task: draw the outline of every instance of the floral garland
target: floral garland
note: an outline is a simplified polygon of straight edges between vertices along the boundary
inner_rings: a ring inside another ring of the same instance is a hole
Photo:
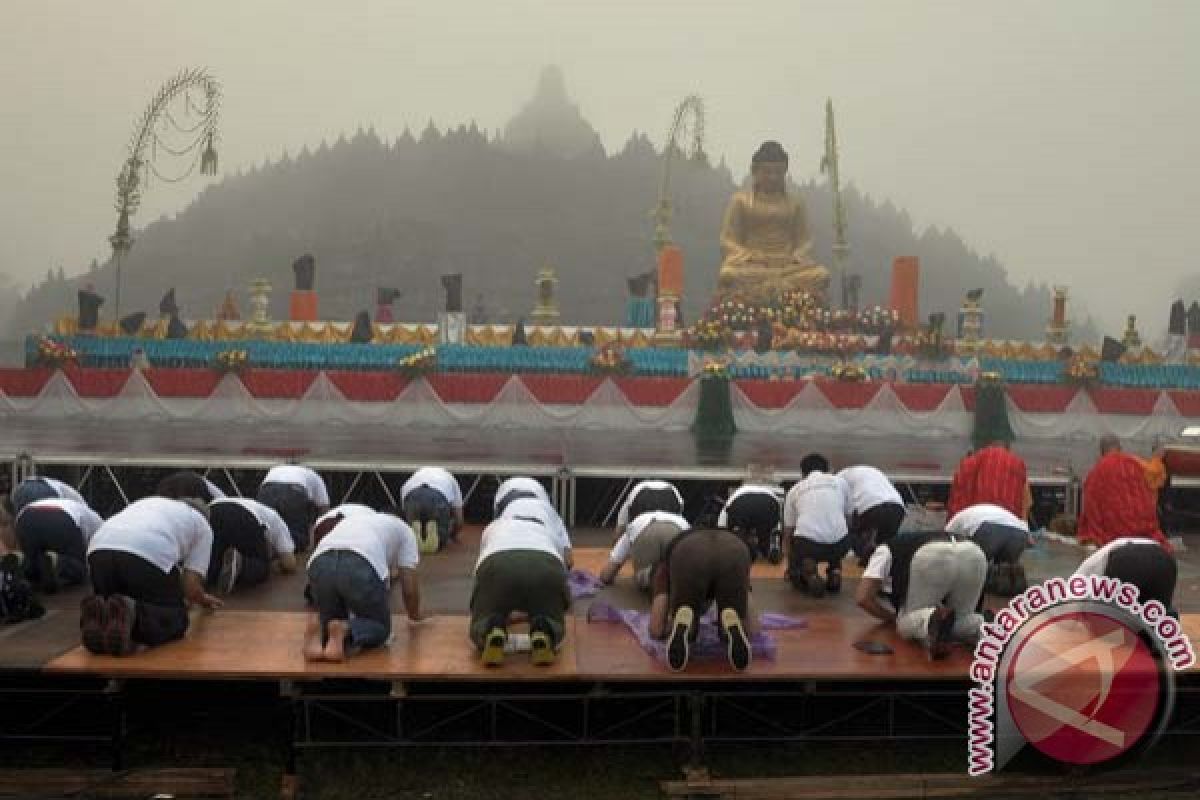
[[[687,333],[688,346],[703,350],[712,350],[731,345],[737,334],[756,333],[769,327],[772,337],[772,348],[778,350],[803,350],[834,353],[858,352],[866,347],[861,341],[862,335],[878,335],[895,329],[899,323],[898,312],[877,305],[859,312],[825,309],[815,295],[800,291],[788,291],[769,302],[754,303],[738,297],[727,298],[714,303]]]
[[[437,370],[438,361],[436,348],[430,347],[405,357],[398,359],[396,363],[397,370],[408,377],[418,377]]]
[[[706,359],[701,370],[700,375],[701,379],[706,380],[729,380],[730,376],[729,361],[718,359]]]
[[[245,369],[249,366],[249,355],[248,351],[240,349],[219,351],[214,357],[212,364],[213,368],[220,372],[227,373],[238,373]]]
[[[598,348],[591,358],[589,364],[592,371],[600,374],[611,375],[626,375],[632,371],[633,365],[622,347],[614,343],[610,343]]]
[[[40,365],[57,368],[78,362],[79,356],[78,352],[64,342],[48,337],[41,337],[38,342],[37,355],[37,360]]]
[[[1082,355],[1076,355],[1071,358],[1063,372],[1063,382],[1076,386],[1089,387],[1095,385],[1100,378],[1098,365],[1095,360]]]
[[[831,370],[831,375],[837,380],[847,382],[862,382],[867,379],[867,375],[864,369],[860,365],[853,363],[842,362],[833,366]]]

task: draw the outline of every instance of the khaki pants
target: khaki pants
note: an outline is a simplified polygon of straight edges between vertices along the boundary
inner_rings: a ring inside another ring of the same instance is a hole
[[[668,521],[655,521],[645,527],[631,545],[631,553],[634,569],[635,583],[640,590],[649,591],[651,587],[651,577],[654,569],[664,556],[669,545],[682,531],[676,524]]]
[[[920,547],[914,556],[910,568],[907,597],[902,608],[898,610],[896,623],[898,632],[906,638],[929,644],[929,622],[936,606],[946,605],[955,611],[953,637],[963,641],[970,641],[976,638],[983,620],[976,610],[987,576],[987,560],[982,550],[972,541],[935,541]]]

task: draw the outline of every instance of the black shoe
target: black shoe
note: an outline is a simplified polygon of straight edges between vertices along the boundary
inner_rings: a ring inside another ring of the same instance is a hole
[[[742,671],[747,668],[751,660],[751,648],[740,617],[734,609],[728,608],[722,611],[720,615],[720,622],[725,634],[729,661],[735,670]]]
[[[941,660],[948,656],[955,620],[955,610],[942,606],[937,606],[930,618],[928,634],[930,657],[934,660]]]
[[[694,622],[694,612],[690,607],[682,606],[675,613],[671,631],[667,646],[668,665],[674,672],[682,671],[687,665],[690,653],[691,632]]]
[[[842,581],[841,569],[828,568],[826,574],[825,588],[828,593],[835,594],[840,592]]]

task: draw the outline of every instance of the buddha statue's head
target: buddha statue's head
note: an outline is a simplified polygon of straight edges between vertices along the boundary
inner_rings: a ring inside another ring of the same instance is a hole
[[[753,186],[755,193],[772,194],[779,194],[785,192],[788,166],[788,155],[781,145],[775,141],[764,141],[752,157],[751,168]]]

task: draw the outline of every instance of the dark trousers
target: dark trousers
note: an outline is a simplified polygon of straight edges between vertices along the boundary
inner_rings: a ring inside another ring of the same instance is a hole
[[[818,565],[822,563],[827,564],[827,571],[840,571],[842,561],[850,549],[850,537],[848,533],[835,543],[821,543],[799,536],[792,536],[788,564],[788,576],[795,587],[804,588],[802,580],[802,562],[806,559],[810,559]]]
[[[668,488],[661,489],[643,488],[632,498],[629,507],[628,520],[632,521],[642,514],[654,511],[658,511],[681,514],[683,510],[675,492]]]
[[[265,528],[255,515],[245,508],[234,503],[218,503],[210,506],[210,523],[214,536],[211,559],[206,579],[209,584],[215,584],[226,552],[232,548],[241,554],[243,558],[236,585],[241,586],[258,585],[269,577],[271,554],[266,538]]]
[[[316,519],[316,508],[302,487],[286,483],[263,483],[257,494],[257,500],[275,510],[284,520],[291,534],[297,552],[303,552],[308,548],[310,531]]]
[[[154,564],[134,554],[113,550],[96,550],[89,555],[88,560],[94,592],[97,596],[126,595],[136,602],[136,612],[132,639],[138,643],[152,646],[182,638],[186,632],[189,621],[182,588],[180,569],[176,567],[166,574]]]
[[[747,537],[748,541],[756,544],[759,554],[766,555],[770,547],[771,535],[779,528],[781,511],[779,502],[769,495],[758,493],[740,495],[725,508],[726,527]]]
[[[439,549],[445,546],[452,536],[452,518],[453,510],[448,500],[436,489],[423,484],[411,490],[403,502],[404,515],[414,530],[420,531],[425,522],[432,520],[436,522],[438,530]]]
[[[1029,534],[1022,529],[997,523],[984,522],[976,531],[972,538],[984,552],[989,563],[998,564],[1017,564],[1027,545]]]
[[[26,578],[36,587],[51,576],[41,575],[43,554],[50,552],[58,554],[57,579],[61,585],[75,585],[82,582],[86,573],[86,549],[82,532],[70,514],[59,509],[43,508],[32,508],[19,515],[15,527],[15,534],[21,550],[25,554],[24,566]]]
[[[674,541],[668,556],[668,582],[669,612],[672,616],[681,606],[689,606],[697,617],[703,615],[711,604],[716,603],[718,612],[731,607],[744,619],[747,615],[750,580],[751,554],[743,541],[727,530],[695,530],[683,534]],[[698,626],[693,626],[693,636],[698,632]]]
[[[329,550],[314,559],[308,568],[309,586],[320,620],[323,633],[327,631],[328,622],[333,619],[348,620],[348,643],[359,648],[377,647],[385,644],[391,632],[391,615],[389,589],[369,562],[356,552],[345,550]]]
[[[15,513],[19,513],[25,506],[37,500],[58,497],[57,491],[46,482],[38,478],[30,478],[20,483],[12,492],[10,498]]]
[[[562,640],[565,630],[565,612],[570,603],[567,573],[562,561],[549,553],[535,550],[511,550],[492,553],[477,568],[470,604],[471,621],[469,635],[476,647],[482,650],[487,633],[494,627],[505,628],[510,615],[515,611],[525,612],[529,616],[531,631],[547,632],[556,647]]]
[[[868,558],[877,545],[885,543],[897,534],[906,514],[906,508],[900,503],[883,503],[868,509],[860,514],[855,515],[850,525],[851,547],[860,558]]]
[[[1172,604],[1177,578],[1177,567],[1175,559],[1159,546],[1136,544],[1116,548],[1109,555],[1104,575],[1136,585],[1139,589],[1140,601],[1144,605],[1151,600],[1156,600],[1169,610],[1173,608]]]

